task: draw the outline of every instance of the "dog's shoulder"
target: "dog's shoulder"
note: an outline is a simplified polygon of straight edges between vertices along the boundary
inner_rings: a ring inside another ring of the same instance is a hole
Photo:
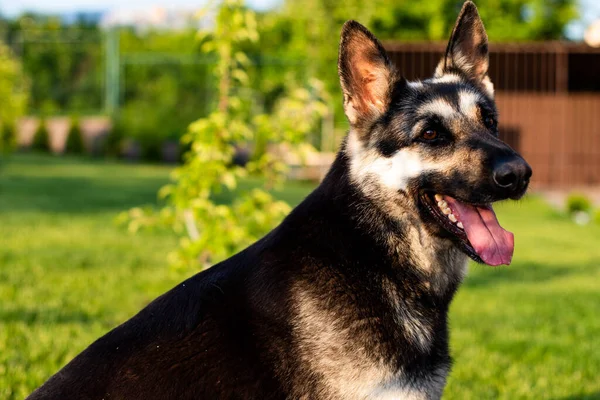
[[[154,300],[137,314],[93,343],[32,394],[29,399],[143,398],[148,399],[185,398],[269,398],[274,393],[281,393],[271,367],[266,364],[261,356],[263,349],[256,345],[255,335],[266,335],[247,296],[250,290],[247,285],[252,267],[259,267],[259,261],[250,249],[186,280]]]

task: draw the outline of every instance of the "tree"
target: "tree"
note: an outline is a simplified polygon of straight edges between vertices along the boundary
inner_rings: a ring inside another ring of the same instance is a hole
[[[194,29],[186,28],[179,31],[151,31],[141,32],[126,28],[119,28],[119,44],[122,63],[122,104],[115,118],[115,126],[129,138],[136,140],[141,146],[144,159],[159,159],[161,146],[166,142],[178,141],[186,131],[188,125],[196,119],[207,114],[210,101],[215,91],[214,84],[211,74],[211,65],[215,60],[200,54],[199,43],[195,38],[197,33]]]
[[[364,24],[381,40],[420,40],[443,41],[447,40],[464,0],[347,0],[342,2],[334,0],[285,0],[281,10],[261,15],[261,36],[268,55],[295,60],[307,60],[306,67],[312,75],[324,81],[330,94],[339,94],[339,88],[336,68],[339,37],[342,25],[347,19],[355,19]],[[478,7],[492,42],[564,39],[564,27],[577,17],[576,0],[477,0]],[[341,96],[337,96],[336,116],[343,116],[341,109]]]
[[[28,97],[28,82],[23,73],[20,62],[16,59],[9,48],[0,41],[0,143],[0,152],[9,148],[14,144],[14,129],[16,124],[17,118],[24,114],[26,108]]]
[[[83,133],[80,126],[79,118],[75,117],[71,117],[70,126],[65,146],[65,152],[69,154],[83,154],[85,150],[83,140]]]
[[[279,99],[269,114],[260,113],[251,90],[252,62],[244,50],[258,41],[255,14],[244,6],[242,0],[224,0],[218,9],[214,31],[200,33],[203,51],[216,56],[215,77],[218,84],[218,94],[214,108],[208,115],[192,123],[183,139],[190,147],[183,166],[175,170],[172,184],[161,189],[160,196],[166,199],[167,205],[158,212],[137,208],[122,216],[128,220],[130,229],[134,231],[143,226],[168,225],[182,236],[180,249],[170,257],[175,265],[194,268],[208,265],[240,250],[266,233],[290,210],[287,204],[272,197],[267,190],[285,180],[286,164],[265,148],[287,143],[295,151],[328,110],[318,96],[323,92],[320,82],[311,81],[308,88],[289,84],[285,95]],[[260,177],[264,185],[241,194],[235,192],[239,179],[251,174]],[[243,166],[233,161],[238,148],[248,148],[253,154],[250,161]],[[215,201],[215,194],[224,191],[235,198],[230,206]]]
[[[491,40],[498,42],[507,41],[517,41],[554,40],[564,38],[564,27],[577,16],[576,0],[478,0],[477,5]],[[394,39],[398,40],[409,39],[446,40],[464,1],[450,0],[433,0],[425,2],[413,2],[407,1],[391,2],[386,6],[391,12],[374,16],[372,21],[374,31],[383,39]]]
[[[44,152],[50,152],[51,150],[50,140],[50,136],[47,128],[45,119],[42,118],[39,123],[37,130],[35,131],[31,145],[31,148],[34,150]]]
[[[102,38],[98,25],[86,22],[83,18],[67,25],[59,16],[50,16],[27,13],[13,19],[0,20],[0,33],[3,38],[20,56],[24,72],[31,78],[30,109],[34,112],[50,113],[71,111],[84,112],[96,112],[103,107],[103,75],[104,77]]]

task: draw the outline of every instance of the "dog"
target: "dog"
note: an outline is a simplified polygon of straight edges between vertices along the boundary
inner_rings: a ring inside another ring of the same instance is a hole
[[[510,264],[513,252],[513,235],[500,226],[491,205],[498,200],[519,199],[526,192],[532,171],[522,157],[499,139],[493,86],[488,76],[488,44],[485,29],[473,2],[464,3],[444,56],[431,79],[409,82],[395,69],[379,41],[363,26],[351,20],[343,26],[338,68],[350,129],[335,160],[322,183],[271,232],[245,250],[187,280],[152,302],[142,311],[89,346],[28,398],[36,399],[440,399],[451,364],[447,318],[450,303],[465,274],[468,258],[490,265]]]

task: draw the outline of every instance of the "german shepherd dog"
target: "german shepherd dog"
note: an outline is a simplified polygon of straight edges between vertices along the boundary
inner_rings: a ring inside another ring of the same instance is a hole
[[[473,2],[464,3],[445,54],[431,79],[409,83],[393,66],[380,42],[363,26],[351,20],[345,24],[342,31],[338,66],[350,130],[324,181],[269,234],[240,253],[187,280],[160,297],[128,321],[97,340],[30,396],[38,399],[440,399],[450,367],[447,315],[451,300],[465,274],[467,258],[490,265],[510,264],[513,252],[513,235],[500,227],[491,205],[494,201],[520,198],[525,192],[532,172],[527,163],[498,137],[493,87],[488,77],[488,46],[486,32]]]

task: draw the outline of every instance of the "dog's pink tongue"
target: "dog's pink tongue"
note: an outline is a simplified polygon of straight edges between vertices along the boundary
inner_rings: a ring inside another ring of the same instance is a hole
[[[491,206],[487,207],[477,207],[465,204],[448,196],[444,196],[457,218],[461,221],[468,239],[476,252],[479,256],[486,264],[494,266],[505,264],[510,264],[514,250],[514,235],[501,227]]]

